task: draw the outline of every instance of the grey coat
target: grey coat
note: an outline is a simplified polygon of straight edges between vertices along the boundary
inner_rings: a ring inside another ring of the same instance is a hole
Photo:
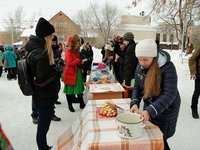
[[[172,136],[175,132],[177,120],[179,112],[180,104],[180,96],[177,87],[177,75],[176,70],[174,64],[170,61],[170,57],[168,53],[163,51],[162,50],[159,54],[158,64],[159,64],[161,72],[161,93],[159,96],[150,98],[148,100],[144,100],[144,107],[143,109],[148,111],[150,115],[151,120],[150,121],[159,127],[163,133],[164,139],[166,139]],[[135,84],[134,89],[132,93],[132,99],[130,104],[131,106],[135,104],[139,106],[143,95],[144,83],[145,76],[148,71],[149,70],[145,71],[141,67],[139,63],[136,70],[135,79]]]

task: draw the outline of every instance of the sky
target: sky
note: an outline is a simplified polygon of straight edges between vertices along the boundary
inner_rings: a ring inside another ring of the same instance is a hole
[[[113,4],[115,4],[119,6],[120,8],[125,9],[125,6],[129,4],[131,4],[131,0],[53,0],[55,1],[49,0],[3,0],[5,1],[1,1],[0,8],[0,31],[4,25],[3,23],[6,17],[7,19],[9,13],[14,14],[15,10],[20,7],[23,7],[23,9],[26,15],[25,14],[25,18],[28,20],[34,13],[37,18],[41,16],[47,19],[49,19],[57,13],[57,12],[62,11],[73,20],[78,10],[86,9],[89,5],[91,3],[95,3],[102,4],[107,1],[112,5]]]

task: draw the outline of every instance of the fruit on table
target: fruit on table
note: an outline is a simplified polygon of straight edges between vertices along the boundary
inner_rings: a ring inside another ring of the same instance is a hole
[[[105,102],[102,108],[100,108],[100,113],[99,111],[100,115],[101,115],[109,117],[113,117],[117,115],[117,110],[115,105],[109,102]]]

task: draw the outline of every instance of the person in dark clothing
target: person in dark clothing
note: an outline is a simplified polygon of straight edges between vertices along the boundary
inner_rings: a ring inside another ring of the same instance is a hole
[[[32,35],[29,38],[29,40],[25,46],[25,47],[28,52],[28,53],[32,52],[27,61],[29,62],[28,73],[33,85],[34,91],[33,96],[32,94],[32,99],[37,107],[38,108],[39,116],[36,139],[38,148],[40,150],[48,150],[52,148],[51,146],[48,146],[47,142],[47,138],[46,138],[54,111],[54,104],[58,98],[59,86],[58,81],[58,77],[56,68],[54,58],[52,47],[52,35],[55,31],[54,27],[46,20],[45,19],[41,17],[38,22],[36,26],[36,36]]]
[[[130,32],[128,32],[123,35],[123,41],[125,42],[123,42],[126,46],[125,54],[124,59],[124,76],[123,74],[125,85],[130,86],[131,80],[134,79],[135,71],[136,67],[138,63],[138,60],[135,55],[135,49],[136,43],[135,43],[133,34]]]
[[[135,70],[138,63],[138,60],[136,56],[135,55],[135,48],[136,44],[134,40],[134,36],[132,32],[128,32],[123,35],[123,43],[125,44],[126,48],[124,58],[124,64],[123,81],[122,86],[126,87],[130,87],[131,83],[131,82],[134,78],[135,74]],[[128,97],[130,98],[132,94],[131,95],[132,91],[129,91],[129,95]]]
[[[102,47],[101,53],[102,55],[102,62],[105,57],[105,43]]]
[[[114,40],[114,48],[113,63],[113,72],[117,81],[121,84],[123,83],[123,71],[124,59],[125,45],[123,43],[122,37],[118,35],[116,37],[115,35],[113,42]]]
[[[173,136],[175,132],[180,106],[180,101],[181,101],[179,93],[177,86],[178,82],[176,70],[174,64],[170,61],[170,57],[168,53],[163,51],[157,51],[157,46],[154,40],[148,40],[143,40],[139,42],[136,46],[136,55],[139,61],[139,63],[136,69],[135,78],[135,82],[134,89],[132,93],[132,98],[130,104],[130,111],[133,112],[139,113],[139,106],[142,99],[144,103],[143,110],[141,113],[141,117],[143,117],[145,121],[150,121],[159,127],[163,134],[164,144],[164,150],[170,150],[169,146],[167,142],[167,139]]]
[[[93,59],[93,53],[92,51],[92,55],[89,48],[90,47],[86,45],[88,44],[83,44],[80,54],[81,59],[83,62],[82,67],[83,75],[82,73],[83,79],[83,81],[86,82],[86,78],[89,71],[91,71],[91,63]]]
[[[59,51],[59,48],[57,36],[53,35],[52,42],[52,47],[54,56],[55,64],[57,65],[58,64],[60,59],[61,59],[61,55]],[[62,78],[61,77],[62,72],[59,72],[58,74],[58,78]],[[61,104],[61,102],[57,100],[55,104]],[[59,87],[61,87],[61,84],[59,80]]]
[[[52,39],[52,46],[54,57],[55,63],[55,65],[60,58],[60,54],[59,56],[57,41],[57,37],[54,35]],[[39,115],[38,109],[34,101],[32,99],[32,115],[31,113],[33,123],[36,124],[38,123]],[[56,116],[55,114],[55,110],[54,111],[54,112],[52,116],[52,120],[55,121],[61,121],[61,118]],[[61,74],[62,73],[58,72],[58,78],[60,79],[61,76]],[[60,90],[61,85],[60,80],[59,81],[58,79],[59,88]],[[55,103],[56,104],[60,104],[62,103],[57,100]],[[55,106],[54,108],[55,109]]]
[[[89,67],[88,74],[92,73],[91,72],[91,70],[93,59],[94,54],[93,51],[92,46],[88,43],[86,43],[87,50],[89,51],[89,57],[90,55],[89,63]]]

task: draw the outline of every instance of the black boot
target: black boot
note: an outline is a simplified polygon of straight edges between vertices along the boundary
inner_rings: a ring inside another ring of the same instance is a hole
[[[75,111],[72,105],[72,101],[73,95],[70,95],[66,94],[67,101],[68,103],[68,107],[71,112],[75,112]]]
[[[83,98],[83,94],[78,94],[78,98],[80,105],[80,109],[84,109],[85,105]]]
[[[198,119],[199,117],[199,115],[197,109],[192,109],[192,115],[194,119]]]

